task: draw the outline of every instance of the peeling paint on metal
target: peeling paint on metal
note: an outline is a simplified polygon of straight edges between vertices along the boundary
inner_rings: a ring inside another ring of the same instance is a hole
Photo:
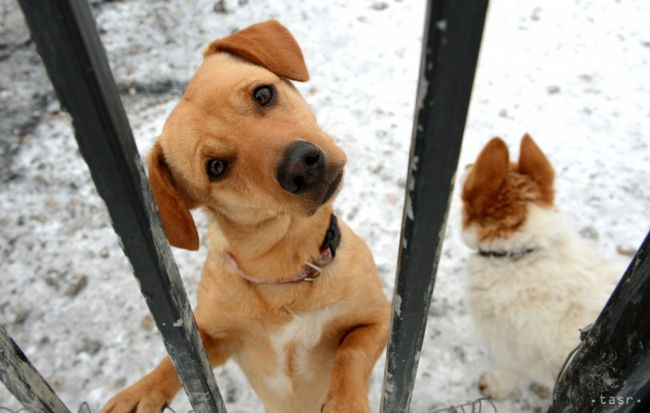
[[[423,74],[421,76],[421,80],[419,84],[417,95],[416,108],[416,113],[422,110],[424,103],[424,101],[428,87],[429,81],[425,78]],[[427,50],[427,55],[431,54],[431,50],[429,47]]]
[[[406,206],[407,218],[412,221],[414,220],[414,213],[412,203],[411,195],[409,194],[406,199]]]
[[[401,311],[402,299],[400,295],[396,294],[395,294],[393,298],[393,307],[395,315],[399,318],[401,317]]]

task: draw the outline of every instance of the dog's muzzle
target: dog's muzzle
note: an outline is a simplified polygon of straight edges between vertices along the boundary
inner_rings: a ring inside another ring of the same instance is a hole
[[[277,172],[277,180],[283,189],[295,195],[306,195],[316,203],[321,204],[327,201],[339,186],[342,175],[342,168],[335,165],[328,165],[325,154],[316,146],[306,141],[297,141],[287,146]]]
[[[284,153],[283,159],[278,169],[277,180],[284,189],[293,194],[301,194],[309,191],[320,184],[324,181],[325,164],[325,156],[319,148],[309,142],[301,141],[297,141],[288,146]]]

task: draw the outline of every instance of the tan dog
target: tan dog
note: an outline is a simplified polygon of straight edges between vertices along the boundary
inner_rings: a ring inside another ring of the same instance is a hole
[[[332,201],[340,186],[346,155],[319,126],[311,109],[288,79],[306,81],[309,77],[300,48],[290,33],[276,21],[266,21],[212,43],[205,52],[205,58],[167,122],[149,157],[149,180],[170,244],[182,248],[198,250],[198,235],[189,209],[201,206],[211,219],[208,235],[209,250],[200,282],[195,316],[211,365],[217,366],[234,356],[269,413],[369,412],[368,387],[370,374],[387,341],[390,310],[368,246],[344,223],[332,216]],[[109,401],[102,412],[158,412],[171,401],[182,386],[168,356],[153,371]]]

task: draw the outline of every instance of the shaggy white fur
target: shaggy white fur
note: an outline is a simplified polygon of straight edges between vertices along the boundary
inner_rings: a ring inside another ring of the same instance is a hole
[[[474,253],[469,260],[467,270],[467,290],[469,303],[476,327],[488,344],[495,366],[494,370],[483,375],[479,384],[484,395],[496,399],[506,398],[521,379],[530,379],[551,388],[567,355],[579,342],[579,329],[594,321],[623,272],[624,267],[608,260],[599,255],[595,246],[580,237],[560,211],[553,208],[544,208],[530,204],[525,224],[509,237],[478,243],[474,224],[463,230],[464,241],[471,247],[487,251],[505,251],[517,254],[523,251],[531,251],[519,256],[508,257],[484,256]]]

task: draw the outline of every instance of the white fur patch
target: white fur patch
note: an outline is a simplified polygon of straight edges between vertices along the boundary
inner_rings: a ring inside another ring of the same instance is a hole
[[[270,388],[276,393],[282,395],[289,395],[292,391],[292,384],[290,379],[284,371],[281,371],[277,373],[270,376],[265,379],[268,386]]]
[[[579,343],[579,329],[595,319],[625,267],[604,259],[595,247],[581,238],[558,210],[529,205],[526,222],[518,231],[505,238],[478,243],[472,226],[464,231],[465,241],[470,245],[488,250],[521,251],[532,247],[535,251],[517,260],[473,255],[468,262],[467,294],[474,321],[488,343],[497,369],[519,373],[523,378],[527,376],[543,384],[552,384],[567,353]]]
[[[324,327],[337,316],[338,310],[334,304],[305,314],[296,314],[291,322],[285,325],[270,337],[271,344],[276,353],[278,364],[276,374],[266,379],[268,385],[279,394],[289,394],[293,390],[291,381],[287,373],[287,349],[290,344],[294,344],[296,353],[294,358],[295,368],[298,374],[305,377],[311,377],[311,370],[309,364],[309,357],[311,350],[319,343]]]

